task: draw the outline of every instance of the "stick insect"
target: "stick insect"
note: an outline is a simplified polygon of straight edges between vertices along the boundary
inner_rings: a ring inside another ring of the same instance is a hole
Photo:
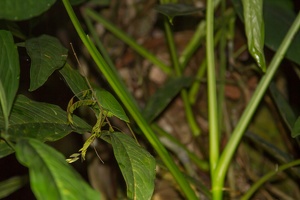
[[[105,90],[93,89],[86,75],[83,76],[88,86],[88,89],[81,92],[77,94],[71,98],[68,104],[67,111],[67,117],[69,125],[73,125],[73,120],[72,115],[75,110],[82,106],[87,106],[91,108],[95,114],[97,120],[91,131],[91,135],[85,142],[82,148],[78,152],[71,155],[69,159],[65,160],[69,163],[72,163],[76,161],[81,157],[82,160],[85,160],[86,153],[89,146],[94,142],[96,138],[100,138],[103,132],[113,132],[114,130],[108,119],[108,117],[114,116],[125,122],[129,128],[134,137],[135,137],[129,125],[129,120],[125,112],[122,107],[118,102],[113,96],[112,94]],[[71,47],[75,57],[80,67],[81,67],[80,63],[76,54],[71,43]],[[99,155],[94,146],[94,149],[99,159],[103,162]],[[108,125],[108,130],[101,130],[106,125]],[[76,96],[79,100],[75,102]]]

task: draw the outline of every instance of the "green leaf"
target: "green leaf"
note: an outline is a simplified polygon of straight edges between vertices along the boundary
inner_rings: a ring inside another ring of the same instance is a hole
[[[42,141],[53,141],[57,140],[74,131],[79,133],[83,133],[91,130],[91,127],[85,122],[78,117],[74,116],[74,126],[70,126],[67,121],[67,113],[58,106],[46,103],[37,102],[33,101],[22,95],[19,95],[16,100],[15,104],[14,104],[10,118],[10,123],[8,131],[8,136],[10,140],[15,141],[22,137],[28,137],[35,138]],[[0,124],[4,119],[0,117]],[[0,131],[2,128],[0,125]]]
[[[244,12],[244,16],[245,30],[248,42],[248,48],[250,53],[257,63],[258,65],[262,70],[264,73],[266,70],[266,66],[264,54],[263,50],[264,44],[264,31],[263,10],[263,1],[261,0],[242,0],[243,4]]]
[[[155,170],[155,159],[145,150],[135,142],[132,138],[127,135],[123,133],[117,132],[113,132],[111,135],[111,142],[113,147],[113,151],[126,183],[127,187],[127,197],[130,199],[141,199],[146,200],[151,198],[154,188]]]
[[[169,80],[165,83],[163,87],[159,88],[152,97],[148,100],[146,105],[142,113],[147,122],[150,123],[163,111],[180,91],[185,87],[187,87],[191,85],[193,79],[188,77],[180,77],[178,78],[174,78]]]
[[[292,127],[293,127],[296,121],[296,117],[294,112],[292,108],[290,106],[287,101],[283,96],[278,90],[274,82],[272,82],[269,87],[269,89],[277,107],[279,111],[279,112],[283,119],[290,131],[292,131]]]
[[[266,46],[275,51],[277,50],[288,30],[292,24],[296,16],[295,11],[293,7],[293,1],[289,0],[263,0],[263,10],[265,26],[265,42]],[[286,57],[300,65],[300,46],[298,45],[300,42],[300,31],[294,38],[288,50],[287,49]],[[240,18],[243,20],[242,14],[243,12],[241,0],[232,0],[234,6]]]
[[[102,90],[96,89],[94,90],[97,98],[101,106],[106,110],[110,112],[116,117],[128,123],[129,123],[129,119],[126,114],[123,108],[111,93],[105,90]]]
[[[59,71],[64,78],[70,88],[75,95],[76,95],[82,92],[83,91],[88,90],[90,89],[84,77],[80,74],[78,70],[73,69],[68,63],[66,63],[63,68],[59,70]]]
[[[0,158],[2,158],[8,155],[9,155],[15,151],[2,139],[0,139]]]
[[[28,177],[26,176],[17,176],[10,178],[4,181],[0,182],[0,199],[4,198],[8,196],[22,187],[27,183],[28,183]]]
[[[32,18],[41,14],[49,9],[55,2],[55,0],[41,0],[37,2],[36,0],[1,0],[0,3],[0,19],[15,20],[24,20]]]
[[[58,39],[54,37],[46,35],[43,35],[37,38],[33,38],[25,41],[25,45],[27,52],[31,59],[30,80],[30,87],[29,91],[35,90],[44,84],[50,75],[56,70],[62,67],[65,63],[67,58],[67,54],[68,50],[62,46]]]
[[[265,41],[267,46],[271,49],[275,51],[277,50],[288,30],[291,26],[296,17],[295,11],[293,7],[293,2],[289,0],[264,0],[264,10],[265,30],[266,34],[265,35]],[[300,46],[298,45],[300,42],[300,32],[298,32],[294,38],[291,44],[286,53],[286,57],[291,60],[299,64],[300,64],[300,56],[299,58],[300,51]]]
[[[172,25],[173,21],[173,19],[175,16],[179,16],[195,14],[202,10],[202,9],[195,7],[192,5],[187,4],[183,4],[175,3],[177,4],[171,3],[167,3],[169,4],[165,4],[157,5],[155,8],[156,10],[161,13],[168,17],[169,21]]]
[[[4,124],[5,130],[7,129],[9,124],[8,120],[13,103],[15,96],[19,86],[19,78],[20,72],[19,59],[18,55],[17,48],[14,43],[12,34],[8,31],[0,30],[0,105],[0,111],[2,111],[0,118],[3,114],[4,122],[1,122],[0,126]]]
[[[300,135],[300,117],[298,117],[295,123],[292,128],[292,137],[295,138]]]
[[[37,140],[29,138],[25,139],[25,138],[18,141],[16,145],[16,156],[20,163],[29,168],[29,171],[31,188],[37,199],[46,200],[48,199],[51,200],[57,199],[62,200],[76,200],[80,199],[91,200],[100,199],[99,193],[92,189],[82,178],[71,166],[67,164],[63,155],[51,147]]]

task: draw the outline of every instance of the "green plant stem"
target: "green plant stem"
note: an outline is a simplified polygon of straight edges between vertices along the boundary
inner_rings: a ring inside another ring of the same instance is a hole
[[[207,67],[207,58],[204,58],[202,62],[199,67],[195,77],[196,80],[192,85],[189,90],[188,95],[189,101],[191,105],[194,105],[196,101],[198,92],[201,85],[201,81],[205,75]],[[215,43],[214,45],[216,46],[220,39],[222,35],[222,31],[218,31],[215,37],[214,42]]]
[[[211,176],[213,177],[215,169],[217,165],[219,157],[219,130],[218,115],[217,117],[218,111],[217,107],[216,82],[216,77],[214,55],[214,12],[213,1],[209,0],[207,2],[207,7],[206,20],[207,24],[206,29],[206,48],[207,64],[208,98],[208,102],[209,134],[209,146],[210,168]],[[213,185],[216,183],[212,183]]]
[[[197,27],[193,35],[193,36],[183,51],[179,59],[180,65],[182,70],[186,67],[188,62],[189,62],[191,57],[201,44],[202,42],[205,38],[205,31],[206,23],[205,21],[201,21]]]
[[[241,199],[242,200],[246,200],[250,199],[252,195],[256,192],[258,188],[262,186],[263,184],[269,180],[278,173],[287,169],[293,167],[297,165],[300,165],[300,159],[296,160],[286,164],[280,166],[275,170],[268,173],[262,177],[252,185],[250,189],[245,193]]]
[[[223,117],[223,111],[225,95],[225,83],[226,63],[226,56],[227,28],[227,22],[229,22],[229,20],[223,19],[223,23],[222,23],[220,31],[219,54],[219,73],[217,77],[218,77],[219,83],[217,87],[218,87],[217,105],[218,111],[218,117],[219,127],[222,127]],[[220,4],[221,10],[221,16],[225,15],[226,4],[224,0],[222,0]],[[221,131],[219,129],[219,136]]]
[[[223,188],[226,172],[236,149],[238,146],[243,134],[247,127],[256,109],[271,81],[290,44],[293,38],[299,29],[300,25],[300,12],[296,18],[277,51],[272,60],[265,74],[262,78],[253,95],[234,130],[231,137],[226,146],[221,156],[216,169],[215,168],[213,179],[213,186],[212,190],[213,194],[213,199],[216,200],[222,199],[223,193]]]
[[[164,24],[166,35],[170,51],[171,58],[175,69],[176,74],[178,77],[182,76],[181,68],[179,62],[177,54],[174,40],[171,28],[167,18],[164,19]],[[188,95],[186,89],[183,89],[181,92],[181,97],[183,101],[186,115],[189,126],[194,136],[198,136],[200,135],[201,131],[196,121],[196,119],[193,114],[191,106],[189,102]]]
[[[201,85],[201,79],[202,81],[206,74],[207,65],[207,61],[205,57],[202,62],[198,68],[198,69],[196,74],[194,83],[192,84],[188,92],[189,103],[192,105],[194,105],[197,99],[197,96],[199,92],[199,89]]]
[[[95,46],[85,34],[68,0],[62,0],[68,14],[79,36],[102,73],[103,73],[111,87],[116,93],[126,108],[140,128],[149,142],[153,147],[161,158],[166,166],[168,168],[181,189],[188,199],[197,199],[195,193],[192,189],[190,185],[185,178],[172,159],[165,148],[160,142],[148,124],[142,116],[135,101],[128,91],[124,84],[120,79],[118,75],[109,67]]]
[[[142,56],[144,57],[161,69],[167,74],[171,74],[171,69],[161,61],[154,55],[150,53],[150,52],[140,45],[132,38],[127,35],[122,31],[116,27],[111,23],[104,18],[98,13],[95,12],[90,9],[87,9],[84,11],[87,16],[96,21],[100,23],[117,37],[127,44]]]

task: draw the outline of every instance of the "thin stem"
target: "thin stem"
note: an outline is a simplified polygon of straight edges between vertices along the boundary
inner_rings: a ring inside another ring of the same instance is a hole
[[[214,12],[213,1],[209,0],[207,2],[207,8],[206,19],[207,23],[206,30],[206,38],[207,68],[208,90],[208,108],[209,114],[208,112],[209,124],[209,147],[210,165],[211,175],[213,178],[215,169],[219,158],[219,132],[218,113],[217,105],[216,84],[216,77],[214,55]],[[213,182],[212,185],[217,184]]]
[[[176,50],[175,44],[172,32],[170,25],[167,19],[165,17],[164,24],[165,30],[168,43],[170,51],[171,58],[175,69],[176,74],[178,77],[182,76],[181,68],[179,63],[178,56]],[[186,115],[189,126],[194,136],[199,136],[201,132],[201,131],[195,119],[196,119],[193,114],[191,106],[189,102],[188,95],[186,89],[183,89],[181,92],[181,97],[183,101]]]
[[[246,108],[237,125],[221,156],[216,169],[214,172],[213,181],[214,184],[212,189],[213,193],[213,197],[217,200],[222,199],[222,193],[226,172],[234,154],[244,133],[255,111],[271,81],[290,44],[293,38],[298,31],[300,26],[300,12],[289,30],[277,51],[270,64],[268,69],[267,69],[266,73],[262,78]]]
[[[166,166],[170,171],[176,181],[188,199],[197,199],[197,198],[189,183],[187,181],[170,156],[165,148],[160,142],[154,133],[141,114],[135,101],[128,91],[124,84],[120,79],[118,75],[109,67],[105,61],[102,56],[91,41],[88,36],[86,36],[68,0],[62,0],[68,14],[76,30],[82,41],[100,70],[107,79],[108,82],[117,95],[142,131],[149,142],[153,147],[156,151]]]
[[[268,173],[262,177],[252,185],[250,189],[245,193],[241,199],[242,200],[246,200],[250,199],[253,194],[266,182],[272,178],[274,176],[280,172],[292,167],[297,166],[295,165],[300,165],[300,159],[293,161],[289,163],[282,165],[275,169],[275,170]]]

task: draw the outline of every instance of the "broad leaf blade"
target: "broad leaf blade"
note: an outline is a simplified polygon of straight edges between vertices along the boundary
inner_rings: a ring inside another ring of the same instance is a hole
[[[128,123],[129,123],[129,119],[126,114],[123,108],[111,93],[105,90],[101,90],[97,89],[95,90],[96,96],[101,106],[106,110],[110,112],[116,117]]]
[[[19,84],[19,78],[20,72],[19,59],[18,55],[17,48],[14,43],[12,34],[7,31],[0,30],[0,102],[1,106],[0,107],[0,112],[2,109],[2,113],[0,118],[3,114],[4,120],[0,126],[4,125],[6,130],[8,127],[8,119]]]
[[[179,77],[181,78],[170,79],[162,88],[158,89],[155,93],[148,101],[142,113],[147,122],[150,123],[166,108],[173,99],[184,87],[188,87],[192,82],[192,79],[187,77]]]
[[[265,72],[266,70],[266,66],[264,54],[263,50],[264,44],[264,31],[263,10],[263,1],[261,0],[242,0],[243,3],[244,13],[245,30],[248,42],[248,48],[250,53],[257,63],[260,68]]]
[[[15,20],[24,20],[32,18],[41,14],[49,9],[55,2],[55,0],[46,0],[38,1],[38,4],[36,0],[1,0],[0,3],[0,19]]]
[[[83,91],[88,90],[90,89],[84,77],[80,74],[78,70],[73,69],[67,62],[64,67],[58,71],[61,73],[65,80],[68,85],[74,94],[76,95]]]
[[[62,46],[58,39],[51,36],[46,35],[42,35],[41,37],[35,38],[30,39],[25,42],[25,47],[26,45],[27,52],[31,59],[30,80],[30,87],[29,91],[35,90],[44,84],[50,75],[56,70],[60,68],[65,64],[67,57],[67,49]]]
[[[29,168],[30,181],[32,190],[35,195],[37,199],[45,200],[49,199],[50,200],[56,199],[65,200],[75,200],[82,199],[91,200],[100,199],[100,195],[89,186],[81,177],[71,166],[67,164],[63,155],[58,152],[54,149],[47,145],[35,139],[28,138],[19,140],[16,145],[16,155],[19,162]]]
[[[152,194],[154,189],[155,169],[155,159],[145,150],[136,143],[132,138],[125,134],[119,132],[111,133],[111,142],[113,147],[113,151],[126,183],[127,187],[127,197],[130,199],[145,199],[151,199]]]
[[[8,131],[8,135],[10,140],[16,140],[22,137],[28,137],[35,138],[42,141],[53,141],[57,140],[74,131],[79,133],[83,133],[92,130],[90,126],[78,117],[74,116],[74,126],[70,126],[67,121],[67,113],[58,106],[46,103],[42,103],[33,101],[22,95],[19,95],[14,105],[10,118],[10,123]],[[0,117],[0,124],[4,119]],[[0,125],[0,131],[2,128]]]

